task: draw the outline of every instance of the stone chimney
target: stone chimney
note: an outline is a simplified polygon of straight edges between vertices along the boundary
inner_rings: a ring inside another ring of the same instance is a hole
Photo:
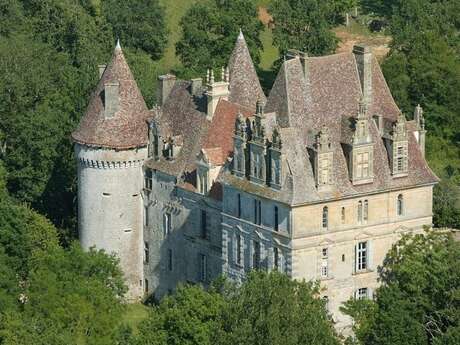
[[[353,48],[353,53],[355,57],[356,62],[359,75],[360,82],[362,90],[364,101],[367,106],[371,105],[372,99],[372,53],[370,47],[365,45],[355,45]]]
[[[200,92],[202,88],[202,78],[193,78],[195,79],[191,79],[191,93],[192,95],[196,95],[200,94]]]
[[[416,138],[423,157],[425,157],[425,136],[426,138],[425,122],[423,112],[423,108],[418,104],[415,109],[414,112],[414,120],[416,124],[417,129],[414,133]]]
[[[158,96],[157,100],[160,105],[164,105],[175,84],[176,80],[176,76],[175,76],[171,74],[165,74],[167,75],[162,75],[158,77],[158,83],[159,81],[158,90]]]
[[[104,73],[107,66],[106,64],[100,64],[99,66],[98,64],[99,75],[99,79],[101,79],[103,75],[103,73]]]
[[[105,83],[104,88],[104,114],[105,118],[113,118],[115,114],[119,109],[119,81],[114,81]]]
[[[218,103],[220,99],[228,100],[229,94],[229,76],[228,69],[222,68],[222,80],[219,82],[215,82],[214,77],[214,73],[212,69],[207,74],[207,89],[206,93],[207,101],[207,115],[208,119],[212,119],[216,109]]]

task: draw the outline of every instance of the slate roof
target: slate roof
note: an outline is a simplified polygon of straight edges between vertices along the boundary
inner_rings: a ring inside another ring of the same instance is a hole
[[[95,90],[92,95],[85,114],[81,120],[79,126],[72,134],[72,139],[77,143],[99,147],[103,147],[117,149],[128,149],[138,147],[146,146],[148,142],[148,129],[146,121],[153,114],[147,110],[145,102],[126,61],[120,45],[117,44],[110,63],[105,70]],[[106,119],[104,115],[103,94],[105,82],[119,82],[119,109],[112,118]]]
[[[230,84],[229,88],[230,92],[229,100],[234,103],[244,106],[254,111],[258,99],[265,102],[266,98],[263,92],[252,60],[243,34],[241,30],[229,61]]]
[[[392,178],[387,151],[377,126],[370,117],[381,114],[386,133],[400,112],[392,97],[377,61],[373,58],[372,67],[372,86],[373,90],[372,101],[368,108],[370,133],[374,146],[374,183],[359,185],[351,185],[344,149],[346,144],[351,142],[353,119],[357,116],[359,100],[362,96],[362,91],[355,59],[353,53],[344,53],[322,57],[312,57],[307,59],[307,71],[305,75],[299,57],[285,61],[279,72],[269,96],[266,107],[266,112],[276,112],[278,126],[282,127],[281,134],[285,160],[282,171],[289,183],[279,190],[264,186],[249,186],[247,181],[242,182],[228,171],[224,177],[226,183],[264,197],[295,205],[329,199],[334,199],[394,189],[400,189],[437,182],[437,178],[430,169],[422,155],[413,133],[416,129],[413,122],[407,121],[409,161],[408,175],[406,177]],[[317,192],[312,169],[306,147],[313,147],[316,134],[321,130],[322,126],[327,126],[330,132],[333,151],[333,188],[328,192]],[[271,132],[272,128],[266,128],[266,132]]]

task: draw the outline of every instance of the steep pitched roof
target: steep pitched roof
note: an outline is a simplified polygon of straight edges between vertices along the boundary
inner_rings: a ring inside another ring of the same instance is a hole
[[[309,113],[310,93],[299,57],[284,62],[279,72],[269,96],[266,108],[266,112],[277,112],[277,123],[282,127],[287,127],[291,126],[297,128],[309,125],[304,122],[309,120],[308,113]]]
[[[80,122],[79,126],[72,134],[72,139],[77,143],[94,146],[118,149],[126,149],[148,145],[148,129],[146,121],[152,114],[148,110],[144,100],[126,61],[119,42],[115,49],[110,63],[105,70],[95,90],[92,95],[86,112]],[[105,118],[103,101],[104,85],[110,82],[119,82],[119,109],[112,118]]]
[[[246,107],[254,111],[258,99],[265,102],[266,98],[263,92],[258,78],[244,37],[241,31],[236,41],[235,47],[229,60],[230,84],[229,88],[230,92],[229,100],[234,103],[236,103]]]

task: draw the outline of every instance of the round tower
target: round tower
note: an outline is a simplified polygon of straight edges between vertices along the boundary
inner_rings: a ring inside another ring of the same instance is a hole
[[[110,63],[101,73],[101,77],[96,89],[92,95],[87,110],[76,131],[72,134],[78,165],[78,219],[79,237],[83,248],[88,249],[93,247],[118,255],[129,289],[128,299],[139,299],[143,294],[143,205],[142,200],[143,174],[142,165],[147,156],[148,132],[147,121],[149,114],[147,107],[128,66],[118,42]]]

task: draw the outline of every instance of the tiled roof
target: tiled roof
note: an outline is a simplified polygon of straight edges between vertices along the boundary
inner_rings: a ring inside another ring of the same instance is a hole
[[[265,102],[266,98],[263,92],[258,78],[243,34],[240,32],[233,51],[229,61],[230,83],[229,89],[230,91],[229,101],[239,104],[254,111],[258,99]]]
[[[72,134],[73,140],[78,143],[88,145],[118,149],[126,149],[148,145],[148,128],[146,122],[152,115],[148,110],[123,54],[121,48],[118,44],[115,49],[110,63],[103,74],[95,90],[92,95],[86,112],[80,122],[79,126]],[[103,100],[104,84],[110,82],[119,82],[119,108],[112,118],[105,118]]]
[[[210,149],[218,147],[225,156],[224,161],[233,151],[233,137],[235,125],[235,121],[239,113],[246,117],[252,115],[252,112],[245,108],[225,100],[220,100],[216,108],[216,110],[204,140],[203,148]]]
[[[374,144],[374,183],[359,185],[351,184],[343,145],[351,142],[353,119],[358,114],[358,106],[362,93],[356,62],[352,52],[321,57],[307,58],[307,74],[305,74],[299,57],[285,61],[280,70],[269,96],[266,108],[266,112],[276,112],[278,125],[282,127],[281,135],[285,160],[283,171],[285,177],[283,189],[276,190],[266,186],[257,185],[230,175],[228,170],[224,178],[227,183],[259,195],[294,205],[328,199],[333,199],[386,190],[407,188],[419,185],[436,183],[437,178],[431,171],[422,155],[414,136],[415,126],[413,122],[407,122],[409,161],[408,176],[395,178],[391,174],[385,142],[371,118],[369,124],[371,139]],[[316,136],[323,126],[327,127],[330,133],[334,157],[333,180],[333,188],[328,192],[318,192],[315,185],[312,168],[306,147],[312,147]],[[381,115],[383,119],[383,124],[387,132],[400,112],[392,97],[377,61],[373,58],[372,67],[372,101],[368,108],[368,116]],[[266,132],[271,132],[272,128],[267,128]]]

